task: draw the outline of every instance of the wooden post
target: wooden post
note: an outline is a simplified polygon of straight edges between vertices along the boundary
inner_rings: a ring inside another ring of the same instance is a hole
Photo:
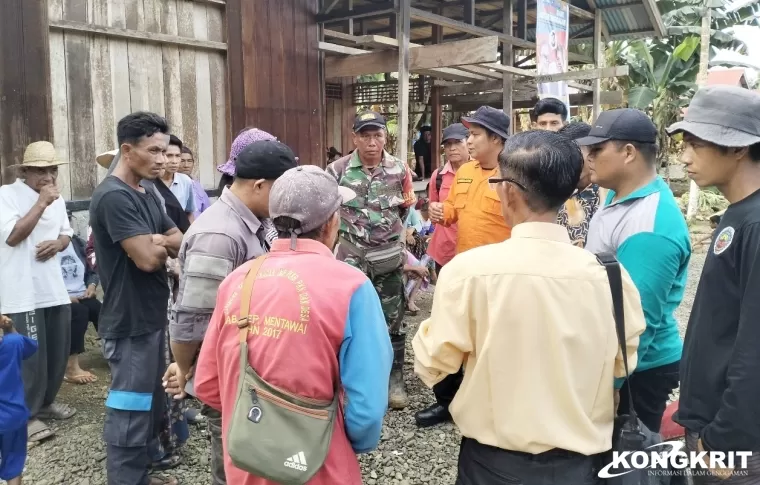
[[[26,145],[36,141],[53,141],[48,25],[48,13],[47,2],[20,0],[1,0],[0,5],[0,183],[8,184],[14,181],[13,172],[7,168],[22,161]]]
[[[510,119],[509,135],[515,132],[515,123],[513,120],[512,97],[513,83],[513,75],[504,71],[503,76],[503,110]],[[503,33],[507,35],[513,35],[513,0],[504,0],[503,5]],[[501,61],[502,65],[512,66],[514,62],[514,53],[512,44],[502,44],[502,56]]]
[[[475,25],[475,0],[462,0],[463,7],[464,13],[464,22],[471,25]]]
[[[594,23],[593,46],[595,68],[601,68],[604,61],[604,46],[602,42],[602,32],[603,28],[602,11],[601,9],[597,8],[594,13],[595,17]],[[601,110],[601,82],[600,78],[593,79],[593,122],[597,119]]]
[[[405,162],[408,162],[407,150],[408,152],[409,126],[409,59],[410,27],[410,0],[398,0],[399,10],[397,17],[397,37],[399,45],[398,84],[398,99],[397,122],[398,131],[397,138],[396,156]]]
[[[354,35],[354,20],[349,18],[348,23],[348,34],[350,35]],[[349,10],[353,10],[353,0],[349,0]]]
[[[432,123],[431,124],[432,132],[431,146],[432,166],[433,171],[441,167],[441,157],[442,121],[442,111],[440,95],[441,86],[433,86],[431,90]],[[434,44],[442,43],[443,39],[443,27],[436,25],[432,26],[432,35]]]

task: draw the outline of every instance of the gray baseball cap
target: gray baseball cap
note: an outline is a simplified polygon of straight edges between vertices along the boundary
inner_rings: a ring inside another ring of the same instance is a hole
[[[760,142],[760,94],[750,90],[738,87],[723,85],[717,85],[700,88],[693,98],[689,106],[684,120],[673,124],[665,130],[672,136],[677,133],[685,132],[708,142],[725,147],[747,147]]]
[[[356,197],[355,192],[345,187],[339,186],[335,178],[317,166],[311,165],[302,165],[285,171],[273,184],[270,192],[269,205],[270,218],[275,219],[279,217],[288,217],[300,222],[300,227],[292,232],[296,234],[303,234],[317,229],[327,222],[332,215],[339,209],[342,204]]]

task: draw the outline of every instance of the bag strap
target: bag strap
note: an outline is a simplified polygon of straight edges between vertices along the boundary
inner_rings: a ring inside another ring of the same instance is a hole
[[[239,328],[239,340],[241,344],[247,342],[248,331],[250,324],[249,318],[250,310],[250,303],[254,284],[264,262],[268,255],[268,253],[255,259],[251,265],[245,277],[241,291],[241,298],[240,313],[237,324]]]
[[[618,343],[622,353],[627,381],[630,377],[626,344],[625,333],[624,303],[622,285],[622,281],[620,265],[614,254],[610,253],[601,253],[596,255],[597,259],[605,268],[607,274],[613,302],[613,312]],[[630,413],[629,414],[633,425],[637,425],[637,420],[633,404],[632,395],[628,391],[628,397]]]

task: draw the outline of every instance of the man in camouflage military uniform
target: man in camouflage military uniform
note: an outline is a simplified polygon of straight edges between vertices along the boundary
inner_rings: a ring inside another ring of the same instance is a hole
[[[340,235],[337,258],[361,270],[371,279],[379,295],[394,351],[394,358],[389,387],[389,406],[394,409],[402,409],[409,404],[403,377],[406,327],[403,322],[405,303],[404,287],[402,273],[406,257],[403,245],[404,222],[409,210],[416,200],[413,188],[411,171],[405,162],[392,156],[384,150],[387,137],[385,120],[379,113],[365,112],[358,115],[353,126],[356,151],[335,161],[327,167],[327,172],[334,176],[340,185],[351,188],[358,196],[342,206]]]

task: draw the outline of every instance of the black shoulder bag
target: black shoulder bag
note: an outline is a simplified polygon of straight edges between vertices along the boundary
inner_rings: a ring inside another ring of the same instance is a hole
[[[615,417],[611,450],[605,464],[611,462],[612,452],[630,452],[641,451],[645,449],[646,434],[650,432],[639,420],[635,413],[632,397],[629,391],[628,396],[630,414]],[[614,318],[618,343],[622,353],[626,375],[626,382],[630,377],[628,366],[625,332],[625,327],[622,282],[620,265],[614,254],[608,253],[596,254],[598,260],[606,269],[612,296]],[[630,472],[620,476],[606,479],[606,485],[638,485],[649,484],[649,474],[647,469],[630,471],[630,468],[613,467],[608,471],[612,474]]]

